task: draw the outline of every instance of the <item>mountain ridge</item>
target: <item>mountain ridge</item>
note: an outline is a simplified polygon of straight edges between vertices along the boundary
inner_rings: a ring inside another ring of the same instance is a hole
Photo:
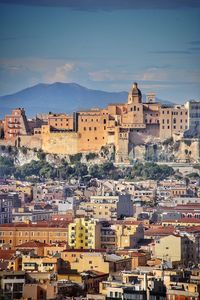
[[[90,89],[74,82],[70,83],[55,82],[51,84],[44,83],[40,83],[30,87],[21,90],[15,93],[2,96],[0,96],[0,117],[4,117],[4,115],[9,114],[13,108],[18,107],[23,107],[29,117],[35,115],[39,113],[46,113],[50,111],[57,113],[62,112],[66,113],[70,113],[83,109],[88,109],[94,107],[98,107],[102,108],[107,106],[110,103],[119,103],[127,101],[128,92],[123,91],[119,92],[111,92],[93,89]],[[162,100],[157,98],[157,102],[164,104],[172,105],[171,102]],[[143,94],[143,101],[145,102],[146,98],[145,94]]]

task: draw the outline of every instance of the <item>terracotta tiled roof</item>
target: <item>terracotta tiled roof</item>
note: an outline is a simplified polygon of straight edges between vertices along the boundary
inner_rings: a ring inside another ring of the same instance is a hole
[[[1,250],[0,248],[0,261],[1,259],[4,260],[10,260],[13,256],[15,254],[15,250]]]
[[[100,252],[105,253],[106,251],[106,249],[67,249],[62,252],[77,252],[88,253],[86,252],[91,253],[98,252],[96,253]]]
[[[162,221],[162,223],[168,222],[175,223],[199,223],[200,225],[200,219],[194,218],[182,218],[178,220],[170,220],[170,219]]]
[[[198,226],[192,226],[184,229],[184,231],[188,232],[189,233],[200,233],[200,225]]]
[[[28,241],[30,242],[26,242],[22,244],[16,246],[17,250],[19,248],[24,248],[22,249],[27,248],[36,248],[43,247],[47,246],[48,248],[49,244],[38,242],[40,241]]]
[[[149,229],[144,232],[145,236],[164,236],[172,234],[175,230],[174,226],[170,226],[166,227],[162,227],[154,228]]]
[[[47,228],[52,227],[59,228],[57,227],[62,228],[67,227],[68,223],[70,223],[65,220],[63,221],[55,221],[51,220],[53,221],[42,221],[32,224],[34,223],[28,223],[30,224],[24,223],[17,223],[1,224],[1,227],[6,228],[19,228],[30,227],[43,228]]]

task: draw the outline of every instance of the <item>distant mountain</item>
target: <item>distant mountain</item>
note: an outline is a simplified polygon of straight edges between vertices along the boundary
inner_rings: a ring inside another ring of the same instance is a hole
[[[94,107],[104,107],[110,103],[115,103],[126,102],[127,100],[128,93],[123,91],[121,92],[109,92],[89,89],[75,83],[61,83],[57,82],[52,84],[38,84],[34,86],[24,89],[16,93],[10,95],[0,96],[0,118],[4,117],[5,115],[10,113],[13,108],[18,107],[23,107],[25,110],[28,116],[34,116],[39,113],[56,112],[65,112],[69,113],[83,109],[86,109]],[[167,104],[173,104],[169,102],[158,99],[156,101]],[[143,94],[143,101],[145,102],[146,97]]]

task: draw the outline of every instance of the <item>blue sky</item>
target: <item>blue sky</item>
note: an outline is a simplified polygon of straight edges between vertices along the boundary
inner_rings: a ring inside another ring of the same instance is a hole
[[[183,102],[188,99],[200,98],[200,0],[194,0],[113,0],[92,0],[33,0],[0,0],[0,95],[8,94],[41,82],[49,83],[58,82],[75,82],[90,88],[111,91],[129,90],[130,86],[134,80],[138,82],[143,92],[154,91],[159,98],[177,102]]]

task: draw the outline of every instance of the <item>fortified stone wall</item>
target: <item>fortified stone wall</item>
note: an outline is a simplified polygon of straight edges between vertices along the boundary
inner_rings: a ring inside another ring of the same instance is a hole
[[[42,149],[42,140],[40,135],[27,135],[25,136],[20,136],[20,138],[18,138],[18,142],[17,143],[19,147],[23,147],[22,146],[32,149],[36,148],[37,149]]]
[[[57,132],[55,133],[48,133],[42,134],[42,147],[41,147],[43,151],[49,153],[64,154],[73,155],[79,152],[80,148],[79,142],[80,136],[78,133],[74,132]]]

